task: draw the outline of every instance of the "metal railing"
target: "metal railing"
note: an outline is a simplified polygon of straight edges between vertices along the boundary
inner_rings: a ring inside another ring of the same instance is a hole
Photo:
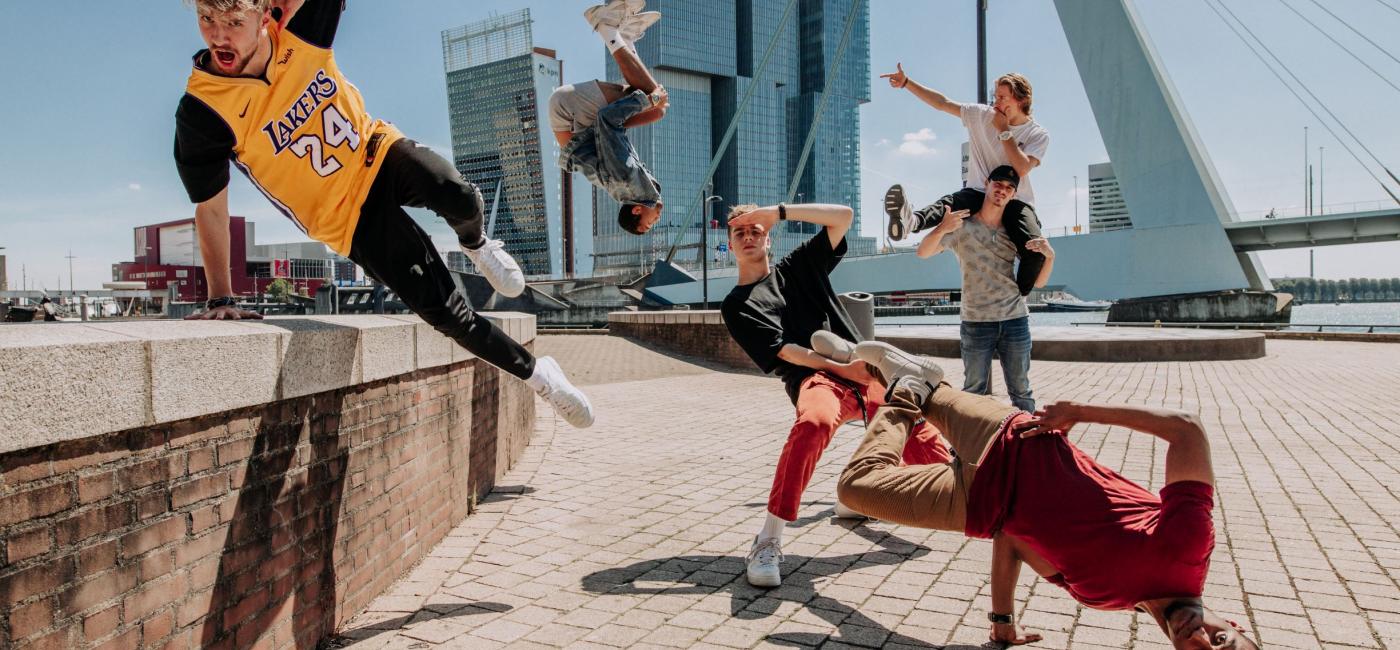
[[[1305,331],[1309,328],[1316,328],[1316,332],[1323,332],[1325,328],[1365,329],[1367,333],[1376,333],[1376,329],[1400,331],[1400,324],[1378,324],[1374,323],[1362,324],[1332,323],[1245,323],[1223,322],[1188,323],[1080,321],[1071,323],[1075,326],[1092,326],[1168,328],[1215,329],[1231,329],[1292,330]]]

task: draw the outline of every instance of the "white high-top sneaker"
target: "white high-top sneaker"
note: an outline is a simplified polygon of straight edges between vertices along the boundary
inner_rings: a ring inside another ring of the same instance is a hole
[[[635,13],[624,18],[619,30],[619,35],[630,45],[635,49],[635,43],[642,38],[645,32],[662,17],[662,13],[655,11]]]
[[[505,297],[516,297],[522,294],[526,287],[523,272],[518,264],[503,247],[503,241],[486,238],[480,247],[473,249],[463,246],[462,250],[471,261],[478,272],[482,274],[496,291]]]
[[[768,538],[760,541],[757,538],[747,557],[747,566],[746,573],[748,582],[752,585],[758,587],[777,587],[781,585],[780,563],[783,559],[779,538]]]
[[[543,398],[574,428],[589,428],[595,420],[591,404],[585,394],[571,383],[556,361],[551,357],[545,356],[536,358],[534,374],[525,382]]]

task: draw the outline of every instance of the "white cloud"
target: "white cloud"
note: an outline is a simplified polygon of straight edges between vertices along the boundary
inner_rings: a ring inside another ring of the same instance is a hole
[[[876,146],[883,147],[888,147],[892,142],[887,138],[882,138],[876,142]]]
[[[936,154],[937,150],[927,144],[937,139],[937,135],[929,128],[925,127],[917,131],[903,134],[903,140],[898,149],[900,153],[911,156],[928,156]]]
[[[127,188],[132,191],[142,191],[142,185],[138,183],[129,183]]]

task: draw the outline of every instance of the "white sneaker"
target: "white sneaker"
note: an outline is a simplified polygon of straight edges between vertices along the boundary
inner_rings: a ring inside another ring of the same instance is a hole
[[[754,587],[777,587],[781,585],[780,564],[784,558],[781,549],[779,538],[769,538],[762,540],[756,540],[747,557],[747,580]]]
[[[884,205],[888,218],[888,236],[893,241],[900,241],[913,232],[915,225],[911,207],[908,202],[901,184],[895,184],[888,189],[884,199]]]
[[[839,363],[848,363],[855,358],[855,344],[840,337],[830,331],[820,330],[812,334],[810,342],[812,350],[822,356]]]
[[[537,357],[534,373],[526,382],[538,394],[551,404],[557,414],[561,415],[573,428],[589,428],[595,420],[591,404],[585,394],[571,383],[556,361],[551,356]]]
[[[662,13],[655,11],[637,13],[625,17],[619,29],[619,36],[635,49],[635,43],[642,38],[645,32],[662,17]]]
[[[504,250],[502,241],[498,240],[486,239],[480,247],[473,249],[463,246],[462,250],[471,261],[477,271],[482,274],[498,293],[507,297],[516,297],[524,292],[526,285],[523,273],[517,262]]]
[[[863,360],[879,369],[881,373],[891,387],[902,376],[914,376],[935,387],[943,380],[944,373],[941,367],[930,358],[905,352],[889,344],[878,341],[865,341],[855,345],[855,354]]]
[[[606,3],[592,6],[585,10],[584,15],[590,26],[595,30],[601,25],[607,25],[615,28],[620,27],[626,18],[641,11],[645,6],[645,0],[610,0]]]
[[[840,519],[869,519],[868,516],[846,506],[838,500],[834,507],[834,517]]]

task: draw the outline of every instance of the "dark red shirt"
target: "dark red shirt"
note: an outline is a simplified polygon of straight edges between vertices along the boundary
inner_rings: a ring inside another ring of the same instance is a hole
[[[1180,481],[1163,487],[1158,496],[1101,465],[1057,434],[1023,439],[1010,431],[1025,415],[1010,421],[987,453],[970,490],[967,535],[988,538],[999,530],[1026,543],[1060,573],[1047,579],[1067,590],[1077,601],[1095,609],[1130,609],[1146,599],[1201,596],[1214,543],[1212,485],[1194,481]]]

